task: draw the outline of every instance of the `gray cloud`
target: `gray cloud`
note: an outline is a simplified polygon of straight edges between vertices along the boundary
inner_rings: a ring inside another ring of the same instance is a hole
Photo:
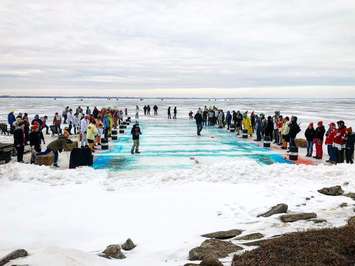
[[[196,1],[90,0],[63,1],[43,0],[1,0],[0,8],[0,93],[23,93],[29,90],[40,93],[45,89],[51,94],[68,93],[69,89],[79,92],[89,89],[126,90],[131,90],[132,94],[153,91],[148,89],[166,88],[166,94],[170,93],[170,89],[185,88],[229,88],[238,94],[245,87],[255,87],[320,86],[349,86],[347,92],[355,92],[355,13],[355,2],[350,0],[331,1],[327,0],[270,0],[252,1],[244,0]]]

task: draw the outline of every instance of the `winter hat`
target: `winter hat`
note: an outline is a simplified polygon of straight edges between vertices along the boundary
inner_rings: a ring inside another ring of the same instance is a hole
[[[332,122],[328,125],[331,126],[335,127],[337,125],[333,122]]]

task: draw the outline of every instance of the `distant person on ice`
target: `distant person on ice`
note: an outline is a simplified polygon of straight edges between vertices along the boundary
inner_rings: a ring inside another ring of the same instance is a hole
[[[197,135],[199,136],[202,134],[200,134],[203,128],[203,120],[202,111],[200,110],[195,114],[194,118],[196,122],[197,130]]]
[[[169,105],[168,109],[167,114],[168,112],[168,119],[171,119],[171,108]]]
[[[175,105],[173,112],[174,112],[173,119],[177,119],[177,108]]]
[[[137,153],[141,153],[139,151],[139,140],[140,136],[142,133],[137,120],[136,122],[133,126],[131,130],[131,132],[133,143],[131,150],[131,154]]]

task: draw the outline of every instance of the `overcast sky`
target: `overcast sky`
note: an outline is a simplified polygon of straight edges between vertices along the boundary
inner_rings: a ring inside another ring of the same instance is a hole
[[[355,0],[178,0],[145,0],[0,0],[0,94],[21,95],[97,95],[110,94],[115,95],[148,96],[202,96],[207,95],[220,96],[324,96],[355,97]]]

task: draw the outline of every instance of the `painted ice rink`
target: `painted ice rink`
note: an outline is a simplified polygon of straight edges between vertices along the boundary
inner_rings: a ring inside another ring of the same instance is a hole
[[[165,265],[169,266],[184,265],[187,261],[188,251],[202,242],[201,234],[219,230],[238,228],[246,233],[261,232],[268,237],[290,231],[343,225],[353,213],[353,201],[345,196],[331,197],[319,194],[316,190],[325,186],[342,185],[345,192],[355,192],[355,166],[344,165],[332,166],[325,165],[301,166],[284,163],[281,156],[229,135],[228,131],[215,128],[205,128],[202,137],[196,137],[194,122],[187,119],[189,110],[195,111],[198,107],[215,105],[226,110],[254,110],[258,112],[271,113],[276,109],[287,115],[298,115],[303,129],[310,122],[322,119],[325,123],[342,119],[349,125],[354,125],[355,100],[271,100],[267,99],[221,100],[214,101],[189,99],[185,100],[119,100],[41,99],[0,99],[0,119],[4,120],[9,110],[28,112],[32,117],[35,113],[52,115],[55,111],[61,112],[66,105],[128,107],[132,116],[137,103],[141,106],[156,103],[160,108],[158,117],[141,117],[139,121],[142,127],[141,154],[134,156],[130,155],[131,141],[127,131],[116,143],[110,143],[112,150],[97,155],[95,169],[87,168],[72,170],[54,170],[50,168],[13,163],[0,167],[0,255],[15,248],[27,248],[32,255],[15,263],[41,266],[84,265]],[[267,218],[256,218],[258,214],[281,202],[287,203],[292,212],[317,212],[318,218],[326,219],[328,223],[318,224],[302,221],[290,224],[282,224],[277,215]],[[128,259],[121,261],[108,261],[94,255],[110,244],[123,242],[129,236],[138,244],[136,249],[126,254]],[[166,120],[166,110],[169,105],[178,107],[178,121]],[[340,208],[342,202],[348,203],[348,207]],[[222,261],[229,266],[230,257]],[[66,158],[66,154],[61,154],[61,159]]]

